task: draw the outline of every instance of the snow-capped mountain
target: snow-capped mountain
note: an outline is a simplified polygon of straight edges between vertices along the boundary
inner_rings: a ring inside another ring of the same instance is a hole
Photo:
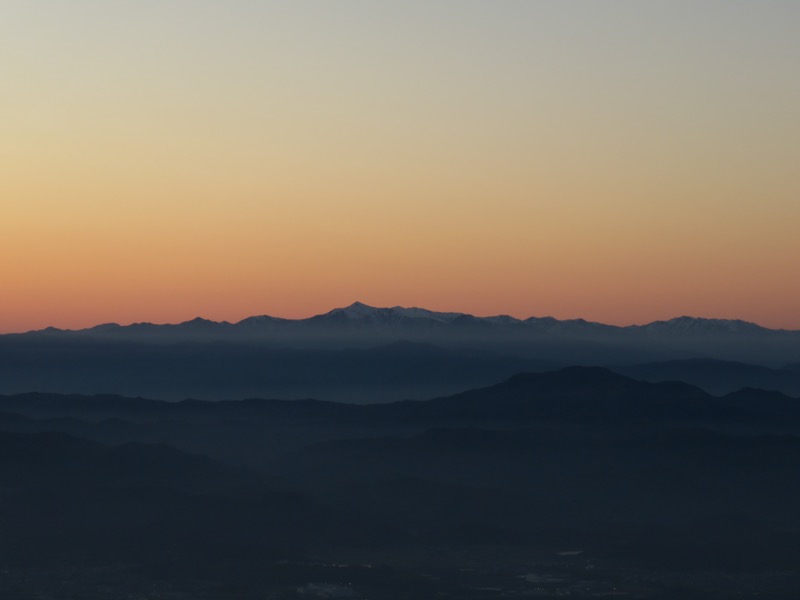
[[[772,331],[753,323],[741,320],[714,319],[683,316],[673,319],[653,322],[645,325],[630,327],[650,335],[657,334],[700,336],[717,335],[734,335],[738,334],[749,335],[754,335],[766,333]]]
[[[373,307],[360,302],[356,302],[346,307],[333,309],[327,313],[309,318],[308,322],[319,322],[354,323],[380,325],[394,324],[396,325],[408,322],[428,322],[444,324],[450,323],[460,317],[466,316],[462,313],[448,313],[431,311],[426,309],[414,307],[407,308],[398,306],[386,308]]]
[[[617,339],[698,338],[741,336],[783,337],[800,335],[800,332],[769,329],[750,322],[739,320],[700,318],[686,316],[639,325],[623,327],[577,319],[558,320],[552,317],[532,317],[520,319],[507,315],[478,316],[457,312],[440,312],[418,307],[374,307],[361,302],[303,319],[289,319],[263,315],[249,317],[235,323],[198,318],[175,324],[134,323],[129,325],[108,323],[77,331],[61,330],[50,328],[30,333],[73,333],[98,336],[153,335],[192,335],[207,336],[254,335],[279,331],[298,331],[306,332],[350,329],[360,332],[367,330],[434,330],[441,333],[461,331],[491,332],[524,336],[610,337]]]

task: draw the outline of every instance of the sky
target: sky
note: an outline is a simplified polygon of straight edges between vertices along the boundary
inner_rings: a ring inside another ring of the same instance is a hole
[[[773,327],[800,328],[800,3],[793,0],[496,0],[288,0],[3,0],[0,14],[0,333],[52,326],[78,328],[104,322],[178,322],[198,316],[231,322],[255,314],[302,318],[359,300],[377,306],[406,305],[487,315],[578,317],[621,325],[685,315],[746,319]]]

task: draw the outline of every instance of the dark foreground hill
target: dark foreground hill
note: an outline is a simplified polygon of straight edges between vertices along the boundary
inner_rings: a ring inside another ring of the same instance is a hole
[[[218,463],[206,457],[185,454],[168,446],[132,444],[110,447],[56,432],[29,434],[0,432],[0,527],[3,533],[0,543],[0,561],[8,568],[93,564],[105,565],[119,562],[151,564],[177,559],[182,561],[205,560],[224,544],[234,553],[255,551],[264,556],[286,557],[303,542],[316,538],[333,519],[327,519],[319,506],[313,506],[301,496],[276,486],[260,475]]]
[[[598,597],[610,594],[632,598],[795,598],[800,590],[800,516],[800,400],[776,393],[749,389],[718,398],[685,383],[647,383],[598,368],[570,368],[552,372],[519,374],[497,385],[434,400],[365,406],[316,401],[162,402],[135,398],[32,394],[0,397],[0,557],[2,597],[303,598],[403,598]]]
[[[727,394],[745,387],[777,391],[793,396],[800,396],[800,369],[794,369],[789,365],[779,368],[774,368],[738,362],[707,359],[692,359],[643,364],[614,368],[619,372],[635,378],[650,381],[681,381],[700,387],[713,394]]]

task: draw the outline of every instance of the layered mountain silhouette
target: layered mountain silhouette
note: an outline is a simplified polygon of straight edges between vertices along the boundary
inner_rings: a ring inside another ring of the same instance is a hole
[[[203,456],[188,454],[162,444],[128,444],[108,446],[55,431],[28,434],[0,431],[0,472],[3,482],[0,492],[0,562],[5,573],[0,585],[4,598],[31,597],[9,585],[9,573],[19,569],[58,569],[67,566],[74,576],[91,565],[88,574],[124,564],[147,568],[170,563],[185,573],[201,578],[204,567],[220,547],[227,547],[233,555],[286,558],[298,547],[346,524],[303,495],[272,487],[264,475],[229,466]],[[95,597],[94,585],[70,592],[70,597]],[[339,528],[335,535],[346,537],[347,532]],[[117,588],[123,582],[111,580]]]
[[[235,323],[225,321],[219,322],[198,318],[176,324],[135,323],[128,326],[110,323],[80,330],[60,330],[52,327],[27,334],[51,335],[77,333],[88,336],[124,337],[146,335],[158,335],[175,339],[197,337],[225,337],[233,335],[266,335],[283,331],[322,333],[329,329],[354,328],[380,330],[404,329],[421,331],[464,330],[491,328],[496,331],[517,331],[528,335],[539,334],[582,336],[608,335],[634,338],[673,337],[707,338],[721,336],[800,337],[800,332],[769,329],[747,321],[690,317],[686,316],[647,324],[622,327],[587,321],[582,319],[560,320],[549,317],[534,317],[520,319],[505,315],[482,317],[456,312],[439,312],[416,307],[373,307],[358,301],[348,306],[304,319],[286,319],[265,315],[249,317]]]
[[[67,395],[36,393],[0,396],[0,594],[8,598],[117,596],[223,598],[494,598],[500,591],[518,597],[593,597],[609,593],[646,598],[727,598],[746,590],[770,589],[770,598],[793,599],[800,586],[795,567],[800,557],[800,442],[800,398],[751,388],[716,396],[684,382],[646,382],[604,368],[575,366],[555,370],[517,373],[496,384],[426,400],[360,404],[313,400],[163,401],[113,395]]]
[[[234,323],[197,319],[177,324],[107,324],[76,331],[52,329],[0,336],[0,393],[42,392],[96,394],[111,393],[176,400],[188,397],[217,400],[259,396],[288,398],[311,397],[338,401],[377,402],[427,398],[493,384],[521,371],[542,371],[569,365],[599,365],[650,380],[680,379],[694,383],[709,391],[723,393],[747,386],[797,394],[797,372],[783,366],[800,362],[800,332],[768,329],[748,322],[684,317],[641,326],[619,327],[585,321],[545,318],[481,317],[460,313],[401,307],[379,308],[357,303],[309,318],[293,320],[260,315]],[[737,362],[746,366],[725,365],[718,361]],[[735,376],[727,377],[721,372],[727,368]]]
[[[262,596],[293,597],[311,581],[340,581],[369,597],[393,599],[388,588],[413,597],[464,596],[464,565],[493,578],[493,563],[463,558],[488,552],[510,566],[518,553],[549,566],[564,547],[580,549],[580,562],[564,562],[559,580],[587,581],[586,559],[601,561],[619,588],[636,592],[641,570],[703,569],[723,573],[748,573],[752,581],[775,581],[774,571],[791,570],[800,556],[800,525],[795,507],[800,500],[800,400],[774,392],[746,390],[718,397],[682,382],[644,382],[599,367],[573,367],[540,373],[519,373],[495,385],[430,400],[363,405],[312,400],[161,401],[115,396],[28,394],[0,397],[0,527],[0,557],[6,573],[0,591],[18,569],[79,572],[89,565],[137,582],[157,576],[171,582],[248,581],[244,590],[226,588],[225,597],[245,598],[256,589]],[[441,556],[435,580],[423,566],[407,572],[358,570],[330,571],[347,554],[385,562],[425,550]],[[795,590],[793,579],[777,584],[778,598],[789,598]],[[518,588],[522,574],[512,570],[502,585]],[[119,571],[121,563],[147,571]]]
[[[277,453],[317,441],[348,437],[406,434],[442,427],[508,428],[551,424],[575,426],[591,425],[636,427],[653,423],[680,426],[714,426],[734,430],[743,425],[756,430],[771,431],[800,426],[800,400],[775,392],[751,389],[716,397],[694,386],[678,382],[654,383],[636,380],[605,369],[586,367],[572,367],[550,372],[518,374],[498,384],[432,400],[363,405],[312,400],[179,401],[167,402],[116,396],[70,396],[43,394],[0,395],[0,427],[10,431],[28,432],[57,430],[107,443],[166,442],[185,451],[209,454],[251,467],[265,464]]]
[[[789,365],[779,368],[775,368],[732,361],[726,361],[711,359],[688,359],[633,365],[614,369],[638,379],[650,381],[682,381],[696,385],[712,393],[719,394],[729,393],[747,387],[779,391],[796,396],[800,396],[800,369],[794,369]]]

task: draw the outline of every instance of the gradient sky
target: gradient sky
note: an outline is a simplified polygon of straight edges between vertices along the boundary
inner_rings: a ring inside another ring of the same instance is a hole
[[[138,321],[175,322],[198,316],[231,321],[258,313],[301,318],[358,300],[377,305],[414,305],[475,313],[578,317],[622,325],[688,314],[752,320],[771,326],[800,329],[800,3],[794,0],[543,1],[405,0],[290,0],[2,0],[0,15],[0,331]]]

